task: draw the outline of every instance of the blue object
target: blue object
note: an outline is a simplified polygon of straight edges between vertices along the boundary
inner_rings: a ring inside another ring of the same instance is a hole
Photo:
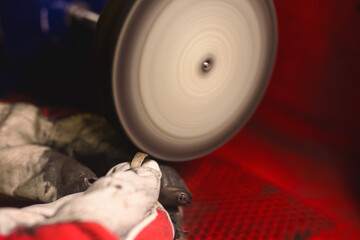
[[[82,3],[87,5],[91,11],[100,13],[106,1],[106,0],[25,0],[9,0],[7,1],[0,1],[0,19],[2,27],[5,47],[10,57],[16,61],[29,60],[52,45],[65,45],[70,33],[70,28],[66,18],[66,11],[73,3]]]
[[[60,66],[59,63],[69,53],[65,50],[70,44],[72,31],[70,27],[67,11],[73,4],[80,4],[85,5],[87,9],[96,13],[100,13],[105,4],[106,0],[2,0],[0,3],[0,46],[4,51],[4,56],[0,56],[2,63],[7,62],[0,66],[0,98],[19,90],[30,84],[35,84],[34,79],[30,79],[22,74],[22,67],[25,66],[29,69],[42,69],[51,73],[51,68],[61,68],[66,72],[70,72],[67,68],[71,61],[65,60]],[[78,59],[69,55],[70,60],[74,62],[79,62]],[[59,60],[55,60],[58,52],[61,52]],[[39,59],[44,59],[41,61],[36,61]]]

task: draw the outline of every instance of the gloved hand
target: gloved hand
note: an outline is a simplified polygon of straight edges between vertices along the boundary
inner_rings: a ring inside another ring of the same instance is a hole
[[[0,234],[9,238],[16,238],[27,233],[26,239],[40,237],[44,237],[52,229],[56,230],[60,223],[69,223],[73,222],[73,228],[82,228],[84,223],[89,223],[94,222],[100,224],[121,239],[174,239],[174,231],[169,217],[166,212],[157,201],[159,196],[161,173],[159,166],[155,161],[151,160],[146,162],[140,167],[134,169],[130,169],[130,163],[122,163],[110,170],[108,175],[99,179],[86,191],[82,193],[76,193],[65,197],[51,203],[36,205],[20,209],[10,208],[4,208],[0,210]],[[65,231],[56,232],[65,239],[68,232]],[[25,227],[14,232],[20,225]],[[90,236],[85,237],[91,237],[91,231],[89,231]]]
[[[88,114],[82,114],[58,120],[52,120],[44,116],[40,109],[31,104],[21,103],[12,104],[0,103],[0,194],[21,199],[44,202],[50,202],[69,194],[86,190],[96,178],[94,171],[100,176],[105,174],[108,169],[120,162],[129,161],[136,150],[124,142],[125,137],[117,133],[102,117]]]
[[[21,103],[13,104],[0,103],[0,194],[22,199],[44,202],[50,202],[67,195],[86,190],[97,179],[94,171],[100,175],[105,174],[110,167],[120,162],[128,161],[136,151],[124,137],[108,125],[104,118],[95,115],[85,114],[76,115],[72,117],[58,120],[50,120],[41,113],[40,109],[30,104]],[[180,211],[177,206],[191,204],[191,194],[177,173],[170,167],[162,166],[161,170],[164,174],[161,183],[161,188],[160,202],[164,203],[172,218],[175,223],[177,236],[182,236]]]

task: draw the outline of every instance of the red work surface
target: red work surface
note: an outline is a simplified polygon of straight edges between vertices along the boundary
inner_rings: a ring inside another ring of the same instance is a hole
[[[360,1],[354,0],[338,1],[305,0],[301,1],[275,0],[279,31],[278,54],[272,79],[267,92],[259,108],[248,124],[234,139],[211,155],[192,162],[174,164],[186,181],[193,194],[194,201],[193,205],[184,209],[185,219],[185,230],[189,230],[188,239],[360,239],[360,50]]]

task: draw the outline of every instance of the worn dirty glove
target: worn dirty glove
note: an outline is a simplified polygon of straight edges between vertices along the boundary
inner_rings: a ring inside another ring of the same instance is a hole
[[[89,223],[95,223],[99,224],[118,237],[125,240],[156,239],[162,240],[174,238],[174,231],[169,217],[166,211],[157,202],[159,196],[160,186],[161,172],[157,163],[153,160],[149,160],[139,167],[130,170],[130,163],[122,163],[110,170],[108,175],[99,179],[86,192],[73,194],[60,199],[52,203],[36,205],[20,209],[10,208],[6,208],[0,209],[0,235],[13,239],[19,236],[23,236],[27,234],[27,239],[39,237],[45,239],[56,233],[60,238],[65,238],[71,236],[72,231],[86,229],[88,231],[82,231],[84,235],[83,239],[88,239],[93,232],[89,228]],[[59,229],[68,227],[61,232]]]
[[[46,202],[53,201],[65,195],[86,190],[96,179],[94,172],[99,176],[105,175],[109,168],[121,162],[128,161],[136,151],[129,143],[125,135],[121,135],[110,126],[103,117],[89,114],[81,114],[58,120],[51,120],[43,115],[40,109],[30,104],[22,103],[12,104],[0,103],[0,194],[31,200]],[[167,207],[176,207],[189,204],[191,200],[191,194],[175,170],[167,166],[161,166],[162,176],[160,202]]]
[[[159,198],[159,202],[165,207],[169,214],[175,230],[175,240],[181,240],[185,239],[185,235],[186,231],[183,230],[183,218],[181,206],[186,206],[192,203],[192,196],[189,190],[186,185],[178,174],[175,169],[169,166],[165,165],[160,165],[160,169],[162,173],[161,185],[161,189]]]
[[[50,202],[69,194],[86,190],[96,178],[96,175],[87,167],[80,163],[76,160],[53,149],[48,146],[50,133],[53,126],[53,122],[46,118],[37,107],[30,104],[19,103],[17,104],[10,104],[0,103],[0,194],[3,195],[20,199],[44,202]]]
[[[49,136],[49,145],[53,148],[75,158],[89,167],[99,176],[105,175],[108,170],[116,164],[120,162],[129,161],[136,152],[137,150],[129,141],[124,134],[119,134],[103,117],[92,114],[79,114],[71,117],[62,119],[55,121]]]

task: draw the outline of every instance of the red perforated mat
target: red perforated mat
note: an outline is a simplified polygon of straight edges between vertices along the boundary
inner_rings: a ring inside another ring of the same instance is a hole
[[[255,176],[250,172],[233,163],[228,159],[221,157],[212,156],[205,159],[198,160],[196,164],[192,163],[180,166],[179,169],[193,193],[194,201],[192,206],[184,209],[185,223],[185,230],[189,231],[188,239],[307,239],[316,234],[322,230],[331,228],[333,225],[332,221],[324,215],[301,202],[292,196],[269,184]]]

